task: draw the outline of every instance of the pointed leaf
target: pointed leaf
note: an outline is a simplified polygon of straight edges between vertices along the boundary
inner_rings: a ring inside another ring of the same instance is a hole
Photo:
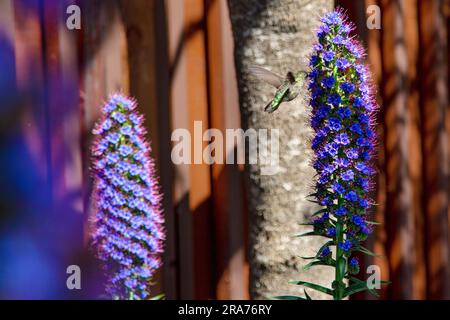
[[[303,270],[309,270],[311,267],[316,266],[330,266],[334,267],[335,264],[333,263],[328,263],[324,261],[321,261],[317,260],[312,262],[311,262],[307,264],[303,267]]]
[[[307,300],[312,300],[310,296],[308,294],[305,288],[304,290],[305,296]]]
[[[357,283],[355,284],[350,286],[346,288],[345,288],[344,292],[343,297],[346,297],[356,293],[364,291],[369,290],[366,285],[365,283]],[[378,296],[378,294],[375,295]]]
[[[376,225],[382,225],[382,223],[373,221],[366,221],[367,224]]]
[[[319,193],[315,192],[307,195],[306,194],[306,198],[315,196]]]
[[[310,232],[303,233],[301,234],[297,234],[292,237],[295,237],[311,236],[322,236],[322,235],[315,232],[316,231],[312,231]]]
[[[309,257],[305,257],[301,256],[300,258],[304,259],[305,260],[309,260],[318,258],[315,256]]]
[[[155,296],[151,298],[149,299],[151,300],[162,300],[166,297],[165,296],[164,294],[160,294]]]
[[[288,282],[292,284],[300,285],[316,290],[327,294],[332,295],[333,293],[332,289],[327,288],[320,285],[308,282],[303,281],[299,281],[294,280]]]
[[[382,257],[382,255],[377,254],[362,246],[358,246],[355,250],[363,253],[370,256],[377,257]]]
[[[324,208],[322,209],[321,209],[311,214],[311,216],[315,216],[322,213],[326,212],[327,210],[328,209]]]
[[[290,295],[281,295],[279,296],[275,296],[271,297],[274,299],[283,300],[308,300],[308,299],[303,297]]]
[[[373,289],[369,289],[367,286],[366,282],[363,281],[357,278],[353,277],[348,277],[349,280],[355,282],[356,284],[360,284],[362,286],[366,286],[368,291],[373,295],[376,297],[378,297],[378,293]],[[350,287],[349,285],[348,289]]]
[[[349,279],[350,281],[354,281],[356,283],[362,283],[367,284],[367,281],[364,281],[355,277],[350,276],[345,278]],[[390,282],[392,281],[385,280],[381,280],[379,281],[375,281],[376,283],[379,282],[379,284],[383,284],[384,285],[392,283]]]
[[[317,259],[319,258],[321,253],[324,248],[328,246],[333,245],[333,240],[329,240],[319,248],[316,255],[311,257],[305,257],[301,256],[301,258],[306,260]]]
[[[349,296],[355,293],[368,290],[373,296],[379,297],[379,295],[375,289],[371,288],[368,287],[366,282],[356,278],[352,277],[350,279],[357,283],[351,285],[344,290],[344,297]],[[382,280],[380,281],[375,281],[376,284],[388,284],[391,282]]]
[[[332,240],[330,240],[328,241],[320,247],[318,251],[317,252],[316,257],[318,257],[323,249],[328,246],[334,245],[334,241]]]

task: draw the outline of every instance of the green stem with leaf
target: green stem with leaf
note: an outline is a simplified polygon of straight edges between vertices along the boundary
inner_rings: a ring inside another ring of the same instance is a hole
[[[346,259],[343,251],[340,247],[340,245],[343,241],[344,223],[342,218],[338,216],[336,224],[336,235],[335,239],[336,243],[336,256],[335,275],[335,279],[333,283],[333,296],[334,300],[340,300],[343,298],[345,287],[344,279],[346,267]],[[342,207],[342,199],[341,196],[338,200],[338,207]]]

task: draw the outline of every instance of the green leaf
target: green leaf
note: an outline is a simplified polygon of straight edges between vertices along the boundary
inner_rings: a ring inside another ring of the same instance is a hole
[[[374,281],[376,284],[385,285],[391,284],[392,282],[388,280],[381,280],[379,281]],[[362,281],[365,283],[367,282]],[[360,279],[359,281],[361,281]]]
[[[324,208],[322,209],[321,209],[311,214],[311,216],[315,216],[322,213],[326,212],[327,210],[328,209]]]
[[[317,194],[317,192],[316,192],[314,193],[313,193],[306,195],[306,198],[316,196]]]
[[[155,296],[151,298],[149,299],[151,300],[162,300],[166,297],[165,296],[164,294],[160,294]]]
[[[381,225],[383,224],[378,222],[372,221],[366,221],[367,224],[376,225]]]
[[[311,262],[307,264],[303,267],[303,270],[309,270],[311,267],[316,266],[330,266],[334,267],[335,266],[334,262],[332,263],[328,263],[324,261],[317,260],[312,262]]]
[[[370,256],[377,257],[384,257],[381,255],[377,254],[362,246],[358,246],[355,250],[363,253]]]
[[[376,297],[378,297],[378,293],[373,289],[369,289],[367,286],[366,282],[363,281],[357,278],[353,277],[349,277],[349,280],[355,282],[357,284],[361,285],[363,287],[365,286],[370,293]],[[349,288],[352,286],[347,287]],[[361,291],[363,291],[362,289]]]
[[[367,291],[376,297],[379,297],[379,295],[375,289],[370,288],[367,286],[367,282],[361,280],[353,277],[350,277],[350,281],[351,280],[356,283],[352,285],[351,285],[344,290],[344,297],[349,296],[353,294],[358,292]],[[388,284],[391,282],[382,280],[380,281],[375,281],[375,284]]]
[[[282,295],[278,296],[273,296],[272,299],[285,300],[308,300],[308,299],[303,297],[290,295]]]
[[[323,249],[328,246],[334,245],[334,241],[332,240],[330,240],[328,241],[320,247],[318,251],[317,252],[316,257],[318,257]]]
[[[318,291],[325,293],[329,295],[333,295],[333,293],[332,289],[327,288],[320,285],[308,282],[303,281],[298,281],[294,280],[288,282],[291,284],[301,285]]]
[[[315,224],[312,222],[307,222],[305,223],[300,223],[297,225],[306,226],[312,226]]]
[[[346,288],[345,288],[344,292],[343,297],[346,297],[359,292],[365,291],[367,290],[372,291],[374,290],[370,290],[365,283],[357,283],[355,284],[350,286]],[[376,293],[375,294],[378,298],[378,294]],[[372,292],[371,292],[372,294],[374,293]]]
[[[292,237],[297,237],[312,236],[322,236],[322,235],[315,232],[316,231],[313,231],[304,233],[300,234],[297,234]]]
[[[314,259],[318,258],[316,257],[318,256],[306,257],[301,256],[299,257],[305,260],[309,260]]]
[[[310,296],[308,294],[305,288],[304,291],[307,301],[308,300],[312,300]]]

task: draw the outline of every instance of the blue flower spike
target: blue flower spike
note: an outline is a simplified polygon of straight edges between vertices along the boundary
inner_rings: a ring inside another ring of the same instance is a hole
[[[162,264],[161,257],[165,235],[163,226],[164,222],[161,206],[161,198],[153,162],[150,156],[151,149],[145,138],[145,130],[143,126],[143,118],[137,111],[135,101],[120,94],[114,94],[104,106],[102,119],[95,127],[93,131],[95,137],[92,148],[94,184],[93,199],[95,211],[92,242],[98,257],[102,263],[107,277],[106,292],[114,299],[145,299],[149,297],[151,280],[156,271]]]
[[[359,262],[355,256],[357,252],[373,255],[370,251],[362,246],[362,242],[366,240],[371,231],[374,223],[367,220],[367,210],[373,204],[369,191],[375,171],[371,162],[372,156],[376,150],[375,113],[378,107],[376,103],[369,70],[362,61],[364,57],[364,48],[349,34],[354,28],[353,24],[348,22],[341,8],[323,16],[317,34],[318,42],[314,45],[309,65],[311,69],[308,76],[311,108],[311,125],[315,133],[311,145],[315,155],[312,166],[317,171],[314,196],[317,203],[323,206],[314,216],[313,231],[302,235],[318,235],[328,238],[328,242],[322,247],[308,266],[323,265],[334,268],[335,278],[330,288],[304,281],[290,282],[331,295],[336,300],[340,300],[354,293],[366,290],[375,294],[377,292],[366,286],[365,281],[350,276],[360,273]]]

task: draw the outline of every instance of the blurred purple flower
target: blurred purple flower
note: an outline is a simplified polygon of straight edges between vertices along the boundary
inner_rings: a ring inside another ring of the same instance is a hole
[[[103,109],[103,118],[93,131],[97,136],[92,149],[94,164],[95,184],[93,196],[96,208],[95,223],[95,231],[92,236],[94,245],[99,257],[104,263],[108,279],[106,287],[107,291],[113,298],[122,299],[144,299],[148,297],[150,281],[155,272],[162,264],[160,256],[163,251],[163,242],[165,238],[163,227],[164,222],[161,207],[161,197],[155,175],[153,162],[150,156],[150,146],[145,141],[145,131],[142,125],[142,118],[136,110],[136,103],[132,100],[119,94],[114,94]],[[109,145],[105,154],[104,144]]]

